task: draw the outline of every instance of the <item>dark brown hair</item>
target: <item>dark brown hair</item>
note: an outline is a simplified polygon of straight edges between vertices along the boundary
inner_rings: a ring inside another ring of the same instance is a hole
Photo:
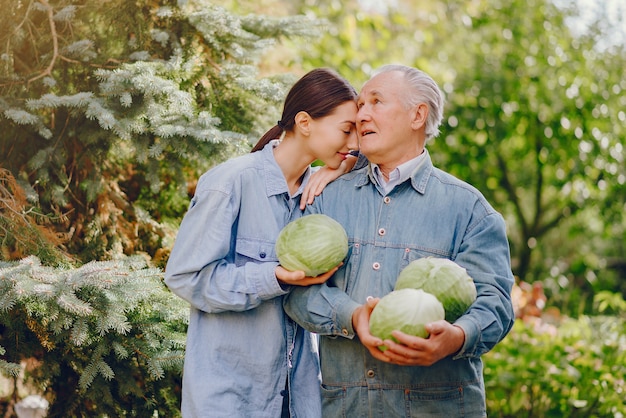
[[[297,113],[305,110],[314,120],[331,114],[336,107],[348,101],[355,101],[357,94],[355,89],[344,79],[331,69],[323,68],[318,68],[307,73],[293,85],[286,97],[281,118],[276,125],[266,132],[250,152],[258,151],[273,139],[279,138],[283,131],[289,131],[293,129]]]

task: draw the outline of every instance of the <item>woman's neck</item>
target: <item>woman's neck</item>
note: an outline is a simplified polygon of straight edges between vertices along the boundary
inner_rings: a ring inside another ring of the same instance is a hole
[[[290,195],[295,194],[301,184],[303,175],[308,167],[314,160],[314,158],[304,153],[302,144],[295,138],[286,136],[277,147],[273,150],[275,159],[281,170],[288,186]]]

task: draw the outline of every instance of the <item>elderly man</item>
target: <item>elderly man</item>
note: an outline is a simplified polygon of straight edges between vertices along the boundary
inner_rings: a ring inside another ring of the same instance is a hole
[[[425,146],[427,140],[438,134],[443,112],[443,95],[434,80],[422,71],[406,66],[390,65],[382,68],[364,85],[358,99],[357,129],[361,152],[368,160],[367,165],[344,175],[329,185],[306,211],[325,214],[340,222],[348,233],[350,249],[346,262],[326,284],[292,289],[284,304],[287,313],[304,327],[320,335],[320,355],[322,371],[323,416],[386,417],[486,417],[486,410],[481,355],[495,346],[509,332],[514,320],[510,294],[513,282],[508,243],[503,219],[474,187],[434,167]],[[431,336],[425,339],[393,331],[397,342],[376,338],[369,333],[369,316],[378,299],[393,290],[398,273],[411,261],[426,256],[449,258],[468,270],[477,287],[477,299],[467,312],[452,324],[442,320],[426,325]],[[378,347],[384,344],[389,348],[383,352]]]

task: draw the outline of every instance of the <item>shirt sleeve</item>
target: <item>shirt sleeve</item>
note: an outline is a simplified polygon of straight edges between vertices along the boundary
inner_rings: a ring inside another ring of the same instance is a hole
[[[191,304],[195,308],[206,312],[243,311],[257,307],[264,301],[286,293],[279,285],[274,272],[278,263],[273,261],[261,262],[248,262],[236,266],[234,253],[235,239],[233,232],[237,219],[239,204],[238,200],[231,191],[206,188],[201,178],[189,209],[180,226],[177,237],[165,270],[165,283],[177,295]]]
[[[339,336],[353,338],[355,334],[352,325],[352,314],[359,304],[351,299],[346,293],[335,287],[331,287],[326,284],[304,287],[294,286],[290,293],[283,300],[285,312],[296,322],[308,331],[325,336]]]
[[[460,317],[455,323],[465,331],[465,343],[461,350],[454,358],[473,357],[478,357],[490,350],[505,337],[513,325],[515,317],[511,299],[511,290],[514,280],[510,265],[510,256],[504,221],[498,213],[492,212],[483,218],[465,234],[459,252],[456,257],[455,262],[467,269],[468,274],[473,278],[477,291],[477,298],[466,314]]]

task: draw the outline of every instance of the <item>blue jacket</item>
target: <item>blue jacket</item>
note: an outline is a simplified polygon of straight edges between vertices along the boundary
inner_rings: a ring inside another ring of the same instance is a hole
[[[279,417],[287,378],[290,386],[290,410],[293,417],[320,417],[319,364],[311,335],[298,326],[285,315],[282,304],[283,297],[287,292],[277,282],[274,271],[278,264],[274,247],[279,231],[291,220],[302,215],[299,206],[301,190],[291,198],[282,173],[274,158],[271,143],[261,151],[230,160],[205,173],[200,179],[188,211],[183,220],[165,271],[166,283],[173,292],[191,304],[183,378],[182,413],[185,418],[226,417]]]
[[[514,281],[510,266],[509,248],[503,219],[475,188],[434,167],[428,154],[408,180],[399,184],[385,195],[374,179],[369,166],[348,173],[327,186],[308,211],[325,213],[338,221],[345,227],[349,240],[349,252],[345,264],[326,284],[293,290],[285,299],[285,308],[288,314],[307,329],[320,334],[323,410],[323,417],[486,417],[485,393],[480,356],[489,350],[507,334],[515,319],[509,292]],[[451,259],[466,269],[475,282],[478,296],[476,302],[455,324],[463,328],[466,338],[461,351],[428,367],[392,365],[374,359],[355,336],[351,319],[354,309],[365,302],[367,296],[381,297],[393,290],[398,273],[411,261],[428,255]]]

